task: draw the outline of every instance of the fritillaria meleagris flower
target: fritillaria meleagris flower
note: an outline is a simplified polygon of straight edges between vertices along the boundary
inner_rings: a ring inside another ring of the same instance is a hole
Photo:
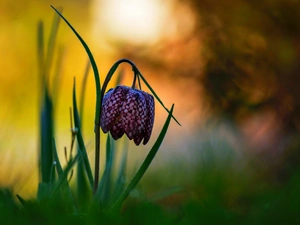
[[[125,133],[131,141],[133,139],[136,145],[140,144],[142,140],[144,145],[149,141],[152,131],[154,120],[154,100],[153,96],[143,91],[135,89],[125,86],[118,86],[115,88],[110,90],[104,95],[102,103],[102,109],[100,121],[100,125],[104,133],[110,132],[113,138],[116,140],[122,137],[124,133]]]

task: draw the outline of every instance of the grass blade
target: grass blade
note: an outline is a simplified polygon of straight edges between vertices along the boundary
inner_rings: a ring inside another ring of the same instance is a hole
[[[56,168],[59,178],[61,177],[63,173],[63,169],[60,162],[58,155],[56,146],[55,141],[53,138],[53,152],[54,160]]]
[[[100,78],[97,66],[93,56],[88,46],[82,38],[75,29],[61,13],[55,8],[51,5],[51,6],[56,12],[67,24],[71,29],[77,37],[83,46],[89,58],[94,74],[96,89],[96,108],[95,123],[98,124],[99,124],[100,113],[101,105],[101,95],[100,97],[101,91]]]
[[[67,165],[57,182],[55,184],[52,191],[52,195],[56,195],[55,194],[60,188],[64,183],[67,184],[67,178],[69,173],[73,167],[80,157],[80,154],[77,154],[74,158],[70,160],[70,161]]]
[[[133,190],[140,180],[148,168],[156,154],[159,149],[161,144],[163,141],[169,126],[173,111],[174,107],[174,105],[172,105],[171,109],[164,125],[155,143],[150,151],[139,169],[123,192],[112,206],[110,210],[111,211],[113,211],[118,208],[121,204],[127,197],[132,190]]]
[[[106,206],[107,206],[111,198],[111,191],[112,173],[112,169],[115,157],[115,147],[114,142],[111,138],[110,135],[107,135],[106,150],[106,163],[104,173],[103,175],[98,189],[96,195],[97,200],[101,202],[101,205]]]
[[[93,56],[88,46],[78,33],[62,14],[56,9],[51,5],[51,6],[56,12],[67,24],[71,29],[77,37],[83,46],[90,60],[92,68],[93,68],[94,75],[96,88],[96,99],[95,120],[95,126],[94,130],[95,134],[95,170],[94,187],[94,191],[95,193],[98,187],[99,178],[100,162],[100,125],[101,103],[101,91],[100,78],[97,66]]]
[[[57,56],[57,60],[56,60],[54,68],[55,68],[53,80],[53,84],[52,86],[53,88],[51,93],[52,93],[53,98],[52,98],[54,103],[56,103],[59,95],[62,84],[62,66],[64,63],[64,56],[65,52],[63,47],[60,47],[58,50]]]
[[[76,135],[78,144],[78,148],[82,157],[83,162],[85,166],[85,170],[89,181],[90,187],[93,187],[94,184],[92,172],[87,154],[83,139],[80,127],[80,120],[78,112],[77,104],[76,99],[76,88],[75,81],[74,79],[73,94],[73,114],[75,127],[77,130],[77,131]]]
[[[120,63],[118,60],[111,68],[108,73],[106,77],[102,87],[102,91],[101,95],[104,96],[105,93],[104,93],[106,89],[108,84],[112,77],[118,67]]]
[[[154,96],[162,106],[169,114],[170,112],[165,106],[158,96],[146,80],[140,72],[139,73],[140,78],[141,78],[148,88],[152,93]],[[176,122],[177,124],[181,126],[181,125],[176,118],[172,115],[172,117]]]
[[[51,65],[56,37],[59,24],[59,16],[55,15],[49,40],[48,44],[47,55],[44,60],[44,43],[43,24],[41,21],[38,25],[38,49],[39,67],[41,79],[41,93],[43,93],[43,98],[41,102],[40,123],[40,162],[41,179],[40,177],[42,183],[49,183],[50,181],[54,181],[55,173],[51,173],[53,162],[53,141],[52,141],[54,134],[53,98],[49,93],[49,84],[48,80],[49,76],[49,72]]]
[[[72,208],[76,213],[77,211],[77,210],[73,196],[69,185],[67,179],[68,173],[70,170],[69,168],[68,170],[69,165],[67,165],[67,170],[64,171],[61,165],[58,155],[56,147],[55,141],[53,138],[53,144],[54,148],[53,153],[55,162],[55,166],[58,174],[58,180],[56,185],[54,185],[52,195],[56,193],[54,192],[59,190],[61,191],[63,200],[65,200]],[[77,160],[77,159],[75,159],[74,164]],[[74,162],[70,161],[69,164]],[[80,154],[76,155],[79,156],[79,155]],[[82,161],[80,160],[78,160],[78,161]]]
[[[53,120],[54,122],[53,115],[53,107],[51,99],[48,93],[48,89],[44,90],[44,97],[41,111],[40,116],[40,164],[41,178],[41,182],[45,183],[49,183],[50,180],[54,180],[54,177],[50,177],[53,161],[53,137],[54,129]],[[53,175],[51,176],[54,176],[54,172]]]
[[[48,83],[49,76],[49,72],[52,64],[54,52],[56,39],[58,31],[59,25],[59,17],[56,15],[54,15],[52,26],[50,34],[50,39],[49,37],[48,44],[47,53],[44,66],[44,78],[46,83]]]
[[[83,78],[81,88],[80,99],[79,112],[80,118],[83,118],[84,107],[83,107],[84,105],[86,90],[88,76],[90,68],[90,66],[89,62],[87,62]],[[82,127],[82,122],[81,124],[81,129]]]
[[[89,183],[85,170],[84,166],[84,162],[85,161],[81,160],[77,162],[77,177],[76,181],[77,193],[78,202],[81,208],[80,209],[84,211],[86,211],[88,207],[91,200],[91,195]],[[79,113],[79,117],[83,119],[84,105],[85,97],[87,82],[87,80],[90,68],[90,65],[89,60],[86,65],[81,87]],[[80,121],[80,127],[82,131],[83,124],[81,119]],[[80,150],[77,144],[77,152],[80,152]]]
[[[26,207],[26,200],[23,199],[20,195],[16,195],[16,196],[24,208],[25,205]]]
[[[43,76],[44,70],[44,54],[45,56],[44,49],[44,26],[42,21],[40,21],[38,22],[37,37],[37,55],[39,74],[41,75],[41,79],[40,88],[42,88],[41,90],[43,91],[45,83],[46,83],[44,79],[45,79],[45,76]]]

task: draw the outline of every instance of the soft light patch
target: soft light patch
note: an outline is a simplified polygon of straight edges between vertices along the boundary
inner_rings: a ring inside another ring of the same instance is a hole
[[[110,1],[96,1],[96,4],[94,8],[95,12],[94,30],[96,31],[105,32],[104,36],[111,37],[116,40],[128,42],[134,44],[148,44],[157,41],[163,29],[163,21],[166,14],[167,5],[158,0],[112,0]]]

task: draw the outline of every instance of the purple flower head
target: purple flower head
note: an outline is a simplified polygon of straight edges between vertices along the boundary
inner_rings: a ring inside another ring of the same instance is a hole
[[[149,140],[151,135],[154,122],[154,108],[155,110],[154,100],[153,96],[143,91],[135,89],[125,86],[118,86],[115,88],[110,90],[104,95],[102,103],[102,110],[101,114],[100,125],[104,133],[110,132],[113,138],[116,140],[122,137],[124,133],[125,133],[131,141],[133,139],[136,145],[140,144],[143,139],[144,146]]]

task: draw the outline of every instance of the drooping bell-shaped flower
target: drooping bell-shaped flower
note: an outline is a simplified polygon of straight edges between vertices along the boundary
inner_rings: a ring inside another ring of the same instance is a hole
[[[102,108],[100,121],[100,125],[104,133],[110,132],[113,138],[116,140],[122,137],[124,133],[125,133],[131,141],[133,139],[136,145],[140,144],[143,139],[144,146],[149,140],[151,135],[154,122],[154,113],[155,109],[154,100],[153,96],[143,91],[135,89],[125,86],[118,86],[115,88],[110,90],[104,95],[102,103]]]

